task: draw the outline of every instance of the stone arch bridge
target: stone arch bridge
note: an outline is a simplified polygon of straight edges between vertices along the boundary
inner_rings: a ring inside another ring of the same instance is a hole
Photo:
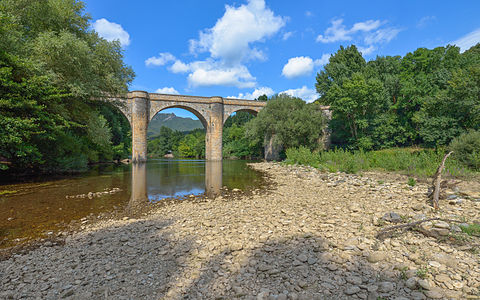
[[[126,98],[119,98],[111,99],[127,118],[130,122],[132,133],[132,158],[133,162],[144,162],[147,158],[147,131],[149,123],[154,116],[159,112],[168,108],[181,108],[191,112],[201,121],[206,131],[206,160],[222,160],[222,146],[223,124],[232,113],[239,111],[248,111],[256,115],[266,104],[266,102],[235,99],[225,99],[221,97],[207,97],[176,95],[149,93],[142,91],[133,91],[128,93]]]

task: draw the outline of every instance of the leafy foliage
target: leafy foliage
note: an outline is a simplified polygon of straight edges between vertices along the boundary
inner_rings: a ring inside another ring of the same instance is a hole
[[[464,165],[469,168],[480,172],[480,131],[470,130],[470,131],[461,135],[453,140],[450,145],[450,149],[454,151],[453,156]]]
[[[438,47],[432,50],[420,48],[402,57],[379,57],[366,63],[355,46],[341,47],[330,59],[324,70],[317,74],[316,90],[321,96],[318,102],[325,105],[330,105],[333,112],[330,128],[333,130],[332,141],[335,145],[353,149],[380,149],[398,146],[421,145],[429,147],[440,147],[449,144],[452,139],[469,129],[479,129],[480,123],[480,43],[463,53],[459,53],[459,48],[454,46]]]
[[[90,17],[83,12],[84,6],[83,2],[76,0],[43,0],[39,1],[19,0],[5,0],[0,2],[0,157],[2,163],[0,168],[12,172],[65,171],[85,168],[87,163],[121,158],[129,154],[129,123],[113,106],[100,101],[90,101],[92,97],[101,98],[105,95],[117,94],[127,91],[127,86],[133,78],[133,71],[122,62],[122,50],[118,42],[108,42],[89,28]]]
[[[285,149],[295,147],[304,146],[310,149],[315,149],[319,147],[318,141],[321,136],[324,123],[324,118],[320,107],[316,104],[308,104],[299,98],[293,97],[283,94],[273,96],[268,102],[266,106],[258,113],[257,117],[246,124],[246,135],[255,143],[265,143],[272,138],[274,144],[283,146]]]

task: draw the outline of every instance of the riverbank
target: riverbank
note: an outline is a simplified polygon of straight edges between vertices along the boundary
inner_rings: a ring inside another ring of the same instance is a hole
[[[425,223],[424,229],[432,233],[437,232],[446,238],[428,237],[421,233],[408,231],[382,241],[374,236],[398,217],[403,221],[437,216],[469,223],[480,220],[480,204],[475,195],[475,185],[458,182],[448,190],[456,195],[449,201],[441,201],[441,212],[434,213],[426,203],[427,184],[407,185],[407,177],[394,174],[365,173],[361,176],[338,173],[325,174],[311,168],[259,162],[252,167],[266,173],[272,185],[268,192],[254,191],[250,196],[234,190],[233,196],[200,202],[188,201],[162,206],[137,219],[106,220],[87,225],[83,231],[66,237],[64,245],[47,244],[26,254],[17,255],[0,263],[1,298],[29,298],[56,299],[60,297],[78,299],[111,297],[117,299],[379,299],[387,299],[464,298],[479,296],[480,274],[478,241],[456,232],[455,224]]]

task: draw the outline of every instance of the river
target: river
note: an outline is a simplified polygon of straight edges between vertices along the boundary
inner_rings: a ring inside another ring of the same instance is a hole
[[[6,248],[32,240],[55,234],[69,224],[86,222],[87,217],[103,218],[112,213],[129,216],[145,210],[154,205],[159,205],[172,199],[188,201],[195,196],[214,198],[224,192],[223,186],[230,190],[237,189],[248,191],[260,187],[264,181],[261,174],[248,167],[246,161],[236,160],[226,160],[218,162],[207,162],[203,160],[190,160],[161,159],[149,160],[146,164],[130,165],[101,165],[93,167],[87,172],[77,176],[37,178],[31,182],[0,185],[0,248]]]

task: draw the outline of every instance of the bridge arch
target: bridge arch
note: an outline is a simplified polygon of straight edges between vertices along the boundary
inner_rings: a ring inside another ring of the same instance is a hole
[[[248,107],[229,107],[224,109],[223,123],[225,124],[225,123],[229,117],[231,117],[234,113],[239,112],[247,112],[255,116],[256,117],[261,108],[255,108],[257,107],[252,108]]]
[[[203,114],[196,108],[187,104],[163,103],[152,103],[151,106],[150,111],[149,122],[152,120],[155,115],[162,111],[166,109],[173,108],[178,108],[183,109],[195,115],[201,122],[205,129],[206,131],[208,127],[207,117]]]

